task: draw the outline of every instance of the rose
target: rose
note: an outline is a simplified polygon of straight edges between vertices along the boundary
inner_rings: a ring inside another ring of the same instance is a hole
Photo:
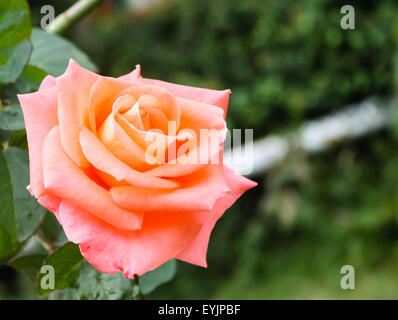
[[[23,110],[28,140],[30,165],[30,192],[40,203],[55,214],[69,240],[79,244],[82,255],[98,270],[109,273],[123,272],[126,277],[132,278],[154,269],[170,259],[175,258],[206,267],[206,253],[210,234],[216,222],[228,208],[248,189],[254,187],[255,183],[241,176],[222,164],[222,143],[226,130],[224,116],[228,105],[229,90],[219,91],[184,86],[140,77],[139,65],[132,73],[119,78],[103,77],[86,70],[71,60],[66,72],[57,78],[48,75],[43,81],[38,92],[18,96]],[[199,137],[201,128],[216,132],[216,149]],[[198,152],[205,157],[207,161],[199,161]]]

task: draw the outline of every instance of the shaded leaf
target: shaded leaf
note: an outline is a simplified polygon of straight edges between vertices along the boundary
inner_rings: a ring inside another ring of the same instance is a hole
[[[4,152],[10,174],[13,192],[13,204],[15,212],[15,216],[17,236],[18,241],[21,242],[25,241],[37,228],[40,224],[46,211],[26,189],[29,183],[29,163],[28,154],[26,151],[16,148],[7,148]]]
[[[67,40],[56,35],[48,33],[40,29],[34,28],[32,32],[31,40],[33,44],[33,50],[29,64],[34,65],[44,70],[48,73],[54,76],[60,76],[66,71],[70,58],[72,58],[85,68],[92,71],[97,71],[97,67],[95,65],[88,57],[88,56],[73,44]]]
[[[44,260],[46,257],[46,255],[37,254],[35,255],[24,256],[16,259],[11,263],[11,267],[21,272],[27,276],[32,282],[34,284],[36,283],[37,277],[38,272],[39,272]]]
[[[12,105],[14,106],[7,107],[1,110],[0,113],[0,129],[3,130],[8,130],[13,131],[20,130],[25,128],[23,115],[21,107],[18,105]]]
[[[29,64],[25,66],[25,67],[21,75],[17,80],[14,85],[16,93],[21,94],[26,93],[33,92],[38,90],[41,83],[47,74],[44,70],[38,67]]]
[[[23,130],[16,131],[16,132],[12,134],[8,141],[8,146],[11,147],[15,147],[20,148],[26,150],[28,150],[28,145],[27,141],[26,130],[23,129]]]
[[[2,227],[1,223],[4,223],[4,219],[1,216],[2,212],[0,210],[0,261],[8,257],[13,255],[19,249],[19,245],[14,236],[10,231],[7,232],[3,226]]]
[[[49,293],[55,290],[69,288],[74,286],[78,276],[79,272],[78,268],[81,263],[83,259],[80,252],[79,246],[73,243],[69,242],[56,250],[43,262],[43,266],[46,265],[52,266],[54,268],[55,280],[55,289],[46,289],[42,288],[41,283],[42,278],[46,275],[39,272],[37,285],[38,287],[38,291],[40,295],[44,295]]]
[[[33,47],[28,39],[31,33],[31,23],[29,9],[27,2],[24,0],[9,0],[0,2],[0,83],[6,84],[7,83],[13,82],[18,78],[29,59]]]
[[[68,241],[65,235],[61,226],[53,213],[47,211],[46,215],[42,222],[38,231],[39,235],[48,243],[52,246],[61,246],[67,243]]]
[[[4,106],[16,104],[14,105],[18,105],[19,103],[17,96],[17,94],[22,94],[37,91],[42,81],[47,74],[45,71],[35,66],[30,65],[26,65],[22,73],[15,83],[4,86],[1,91],[2,103]]]
[[[0,204],[1,202],[0,211],[0,259],[7,257],[19,250],[22,242],[32,235],[39,225],[44,216],[45,211],[30,194],[26,188],[29,183],[29,178],[28,155],[26,151],[15,148],[9,148],[0,154]]]
[[[137,299],[140,293],[139,287],[133,280],[125,278],[121,272],[114,274],[101,273],[87,262],[85,262],[81,265],[77,293],[80,299],[99,300],[128,300]]]
[[[162,265],[156,269],[145,274],[138,278],[141,291],[144,295],[151,292],[159,286],[171,280],[175,276],[177,265],[176,260],[172,259]]]
[[[41,82],[47,74],[45,71],[37,67],[30,65],[26,65],[21,75],[14,84],[9,84],[2,89],[2,106],[4,107],[0,112],[0,129],[13,131],[25,129],[24,122],[23,113],[16,95],[32,92],[38,90]]]

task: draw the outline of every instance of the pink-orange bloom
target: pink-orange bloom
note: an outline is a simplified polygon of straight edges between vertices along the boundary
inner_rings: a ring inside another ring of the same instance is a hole
[[[25,120],[29,148],[30,168],[30,191],[44,207],[55,213],[69,240],[79,244],[83,256],[101,272],[114,273],[121,271],[129,278],[151,271],[172,258],[206,267],[206,255],[210,234],[216,222],[231,205],[247,190],[257,185],[222,164],[222,141],[226,131],[225,120],[230,90],[221,91],[183,86],[141,77],[139,66],[131,73],[119,78],[103,77],[86,70],[71,60],[66,72],[58,78],[49,76],[44,79],[38,92],[18,96]],[[208,145],[192,138],[203,129],[212,130],[218,134],[217,153],[209,152],[208,158],[221,160],[216,162],[181,162],[178,153],[173,156],[170,150],[181,150],[187,141],[197,143],[196,148],[184,150],[183,155],[190,155],[199,150],[208,150]],[[167,154],[164,161],[148,161],[147,152],[153,138],[163,141],[159,153]],[[170,123],[175,126],[170,132]]]

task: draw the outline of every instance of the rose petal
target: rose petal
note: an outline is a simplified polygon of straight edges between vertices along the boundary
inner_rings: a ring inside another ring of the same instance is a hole
[[[114,187],[109,190],[115,203],[124,208],[131,210],[150,212],[172,212],[200,210],[210,210],[218,199],[224,196],[229,190],[224,180],[222,168],[218,165],[210,165],[192,175],[180,179],[182,182],[182,187],[175,190],[158,190],[144,189],[132,186],[128,186]]]
[[[132,169],[115,157],[98,139],[95,135],[86,128],[82,128],[80,135],[80,142],[85,156],[92,165],[98,169],[114,177],[119,181],[124,180],[135,186],[145,188],[165,188],[169,189],[178,187],[178,183],[171,181],[147,175]]]
[[[39,90],[44,90],[49,89],[56,86],[56,78],[51,75],[47,75],[43,80],[40,85]]]
[[[23,112],[26,130],[29,149],[30,175],[30,192],[37,198],[44,192],[44,188],[42,174],[42,152],[44,140],[45,138],[52,128],[58,124],[57,111],[57,92],[55,87],[47,90],[43,89],[38,92],[21,95],[17,95]]]
[[[140,97],[136,104],[129,110],[122,115],[139,130],[145,130],[141,117],[141,113],[146,113],[149,115],[150,123],[149,122],[150,127],[146,129],[149,130],[155,128],[160,130],[164,133],[168,133],[168,120],[164,113],[160,110],[156,108],[157,104],[158,104],[157,99],[152,96],[145,95]],[[151,102],[156,105],[153,106],[149,105],[150,101]],[[156,102],[152,101],[155,100]]]
[[[226,117],[229,99],[229,96],[231,92],[229,89],[225,90],[215,90],[193,87],[170,83],[158,80],[149,79],[145,79],[141,80],[146,84],[155,85],[166,88],[173,94],[178,97],[183,98],[216,106],[220,108],[224,111],[224,118]]]
[[[169,145],[172,144],[176,137],[169,137],[161,133],[153,131],[143,131],[139,130],[127,121],[127,120],[123,115],[117,114],[115,116],[115,120],[117,123],[129,137],[133,141],[143,149],[145,153],[145,159],[148,164],[162,164],[166,163],[166,151]],[[152,153],[156,148],[156,154]],[[151,145],[154,147],[151,150]]]
[[[219,160],[221,153],[222,145],[212,145],[212,141],[209,139],[203,139],[198,148],[189,149],[189,153],[180,155],[181,149],[173,151],[171,152],[176,152],[177,158],[170,162],[152,169],[145,172],[146,174],[158,177],[178,177],[188,175],[193,173],[210,164],[218,164],[223,162]]]
[[[122,115],[116,113],[115,118],[117,122],[130,138],[138,144],[138,145],[145,150],[153,141],[155,139],[161,139],[162,142],[164,142],[164,149],[166,146],[167,136],[163,134],[157,132],[140,130],[133,125]]]
[[[210,235],[217,221],[232,204],[246,191],[251,188],[255,187],[257,183],[241,176],[226,166],[224,164],[224,175],[230,190],[227,195],[217,201],[211,212],[199,212],[194,214],[197,223],[201,223],[203,225],[198,235],[190,246],[176,257],[181,260],[190,263],[205,267],[207,267],[206,256]]]
[[[56,216],[58,213],[59,208],[61,201],[62,200],[58,197],[48,193],[49,194],[45,194],[39,197],[38,201],[42,206],[46,208],[50,211],[54,213]]]
[[[208,164],[200,164],[195,163],[191,164],[192,163],[182,164],[178,163],[179,160],[177,159],[175,164],[171,164],[167,163],[165,164],[145,172],[148,176],[149,175],[157,177],[178,177],[191,174],[207,165]]]
[[[226,124],[223,115],[223,111],[215,106],[194,101],[181,98],[177,98],[176,101],[177,105],[181,108],[180,128],[188,128],[194,130],[199,133],[201,129],[213,129],[222,130],[226,128]]]
[[[118,79],[129,81],[139,78],[142,78],[141,73],[141,66],[138,64],[137,64],[134,70],[128,74],[121,76]]]
[[[225,90],[216,90],[194,87],[176,84],[163,81],[159,80],[150,79],[141,77],[141,69],[139,65],[137,65],[136,69],[131,73],[121,77],[121,79],[131,81],[139,81],[145,84],[162,87],[168,90],[177,97],[183,98],[212,105],[216,106],[224,110],[224,119],[227,112],[229,97],[231,92],[229,89]]]
[[[146,213],[141,231],[122,231],[114,228],[67,201],[62,201],[59,212],[60,221],[69,240],[76,243],[80,243],[81,253],[94,267],[103,272],[114,273],[122,271],[126,277],[131,278],[135,275],[139,276],[158,267],[175,256],[189,245],[198,233],[200,226],[191,222],[191,216],[184,214],[168,214],[162,215]]]
[[[178,130],[180,123],[181,111],[180,107],[176,103],[175,97],[167,90],[163,88],[154,86],[146,85],[142,85],[142,83],[138,81],[132,83],[133,85],[126,89],[122,91],[123,96],[126,94],[134,96],[138,101],[140,97],[148,95],[154,97],[159,103],[156,107],[167,117],[168,121],[175,121],[177,130]]]
[[[68,155],[78,166],[85,167],[89,165],[82,152],[79,142],[80,127],[84,125],[88,126],[88,110],[90,91],[91,88],[99,76],[79,66],[75,61],[71,59],[68,68],[64,74],[57,79],[58,99],[58,112],[60,136],[63,148]]]
[[[43,151],[43,175],[45,188],[54,195],[62,199],[66,199],[87,210],[99,218],[119,228],[133,230],[140,228],[142,223],[142,214],[127,211],[114,204],[109,193],[98,185],[84,174],[81,169],[76,166],[64,152],[61,146],[58,127],[54,127],[45,139]]]
[[[90,93],[89,109],[90,125],[93,132],[95,132],[102,124],[112,111],[113,105],[120,95],[122,95],[121,92],[127,88],[133,86],[130,82],[108,77],[99,77],[98,79],[92,87]]]
[[[226,136],[226,126],[219,129],[202,130],[197,134],[193,129],[188,131],[193,138],[188,139],[178,145],[178,147],[172,145],[168,149],[168,163],[146,171],[147,174],[159,177],[176,177],[190,174],[200,169],[204,166],[210,164],[217,164],[222,163],[222,154],[223,142]],[[179,136],[183,134],[184,129],[179,131]],[[169,155],[174,153],[174,157]],[[226,125],[223,119],[224,126]]]
[[[122,115],[128,120],[126,121],[128,121],[138,129],[141,130],[145,130],[143,122],[141,117],[139,104],[138,103],[134,103],[136,104]]]
[[[118,159],[132,168],[139,171],[152,169],[154,165],[147,162],[146,157],[145,150],[138,145],[135,141],[131,139],[116,120],[113,113],[111,113],[101,126],[98,132],[98,136],[100,140],[110,152],[114,154]]]

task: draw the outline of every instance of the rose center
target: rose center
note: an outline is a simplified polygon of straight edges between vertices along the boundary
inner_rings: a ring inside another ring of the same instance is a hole
[[[115,103],[115,106],[118,110],[118,114],[125,118],[126,120],[138,130],[145,131],[154,131],[163,133],[167,133],[168,129],[168,120],[166,116],[159,108],[159,101],[154,97],[150,95],[142,95],[137,101],[132,95],[126,95],[119,97]]]

